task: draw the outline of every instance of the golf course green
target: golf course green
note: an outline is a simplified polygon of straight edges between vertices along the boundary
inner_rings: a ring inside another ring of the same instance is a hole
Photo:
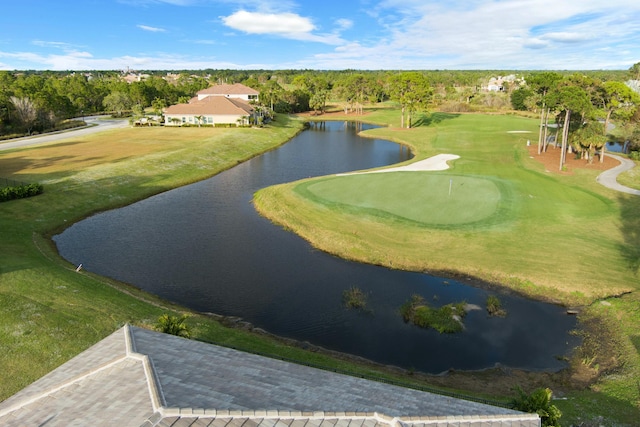
[[[510,219],[511,199],[508,183],[481,177],[476,177],[449,175],[437,175],[426,172],[392,172],[383,174],[363,174],[329,178],[302,184],[295,189],[298,193],[318,203],[376,217],[385,217],[399,221],[405,221],[426,227],[441,228],[450,228],[490,226]]]

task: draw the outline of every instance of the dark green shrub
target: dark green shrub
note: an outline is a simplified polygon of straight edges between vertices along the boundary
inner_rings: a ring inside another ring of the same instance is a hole
[[[33,184],[29,184],[17,186],[0,188],[0,202],[2,202],[17,199],[31,197],[43,193],[43,186],[37,182]]]
[[[455,333],[463,330],[462,318],[466,315],[465,307],[466,303],[462,302],[452,304],[448,304],[438,308],[429,307],[423,297],[419,295],[413,295],[410,300],[404,303],[400,308],[400,312],[405,322],[410,322],[422,328],[432,328],[441,333]]]
[[[169,334],[183,337],[188,338],[190,335],[189,326],[185,323],[188,316],[184,315],[179,317],[166,314],[160,316],[156,325],[156,330],[165,333]]]
[[[347,308],[360,309],[364,309],[367,304],[367,296],[359,287],[353,286],[343,292],[343,300],[344,304]]]
[[[560,427],[559,420],[562,414],[560,410],[556,406],[551,403],[552,391],[548,388],[540,388],[535,390],[530,394],[526,394],[519,386],[515,390],[517,395],[512,401],[514,409],[529,413],[537,413],[540,417],[542,422],[542,426],[549,427]]]

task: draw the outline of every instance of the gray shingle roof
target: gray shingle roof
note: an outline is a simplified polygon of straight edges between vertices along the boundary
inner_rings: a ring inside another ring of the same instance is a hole
[[[126,326],[0,404],[0,425],[14,426],[33,425],[60,426],[150,426],[279,427],[396,427],[465,426],[536,427],[541,424],[537,415],[524,414],[511,410],[342,375],[130,326]]]

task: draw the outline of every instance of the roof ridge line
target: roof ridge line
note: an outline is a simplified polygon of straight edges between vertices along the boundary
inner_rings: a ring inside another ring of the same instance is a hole
[[[141,361],[145,376],[148,390],[152,406],[154,412],[161,412],[166,405],[166,401],[153,361],[148,355],[137,352],[137,350],[134,336],[131,329],[131,325],[127,323],[124,328],[125,334],[125,343],[127,356],[137,360]]]

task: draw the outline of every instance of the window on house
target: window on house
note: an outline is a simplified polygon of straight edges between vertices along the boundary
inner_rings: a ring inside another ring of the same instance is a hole
[[[182,123],[185,123],[186,122],[186,118],[184,117],[182,117]]]

